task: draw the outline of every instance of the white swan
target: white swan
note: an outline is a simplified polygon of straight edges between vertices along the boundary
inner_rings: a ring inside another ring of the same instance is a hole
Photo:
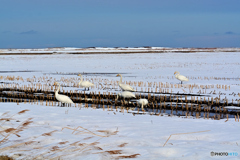
[[[55,82],[54,85],[58,85],[58,88],[55,92],[55,96],[57,100],[63,103],[73,103],[73,102],[69,97],[65,95],[59,94],[58,93],[60,89],[60,84],[57,82]]]
[[[86,89],[87,87],[89,91],[89,87],[95,86],[94,85],[94,84],[88,81],[83,81],[82,75],[80,74],[77,75],[81,77],[81,81],[79,82],[79,86],[82,87],[84,87],[86,91]]]
[[[181,74],[177,71],[175,71],[174,74],[176,79],[180,80],[182,85],[182,81],[188,81],[190,80],[186,77],[182,75],[179,75]]]
[[[142,110],[143,112],[144,110],[144,108],[142,108],[148,104],[148,100],[146,99],[139,99],[137,102],[137,104],[141,106]]]
[[[131,86],[126,84],[122,84],[122,75],[120,74],[118,74],[117,77],[120,76],[119,87],[124,91],[135,91]]]
[[[133,93],[128,91],[125,91],[117,94],[117,98],[116,99],[120,98],[118,97],[123,97],[124,99],[127,98],[136,98],[134,94]]]

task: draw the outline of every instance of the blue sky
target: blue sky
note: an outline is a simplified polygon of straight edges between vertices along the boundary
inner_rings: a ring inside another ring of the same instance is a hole
[[[0,48],[34,48],[57,47],[132,47],[148,46],[169,47],[240,47],[240,0],[148,0],[89,0],[44,0],[38,1],[34,0],[0,0],[1,7],[0,14]]]

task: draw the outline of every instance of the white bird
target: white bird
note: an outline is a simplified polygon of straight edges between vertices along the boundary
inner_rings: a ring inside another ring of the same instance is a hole
[[[175,71],[174,74],[176,79],[180,80],[182,85],[182,81],[188,81],[190,80],[186,77],[182,75],[179,75],[181,74],[177,71]]]
[[[79,82],[79,86],[82,87],[84,87],[86,91],[86,89],[87,87],[89,91],[89,87],[95,86],[94,85],[94,84],[88,81],[83,81],[82,75],[80,74],[77,75],[81,77],[81,81]]]
[[[55,92],[55,96],[57,100],[63,103],[73,103],[73,102],[69,97],[65,95],[59,94],[58,93],[60,89],[60,84],[57,82],[55,82],[54,85],[58,85],[58,88]]]
[[[141,106],[143,112],[144,108],[142,108],[148,104],[148,100],[146,99],[139,99],[137,102],[137,104]]]
[[[120,98],[118,97],[123,97],[124,99],[127,98],[136,98],[134,94],[133,93],[128,91],[125,91],[117,94],[117,98],[116,99]]]
[[[126,84],[122,84],[122,75],[120,74],[118,74],[117,77],[120,76],[119,87],[124,91],[135,91],[131,86]]]

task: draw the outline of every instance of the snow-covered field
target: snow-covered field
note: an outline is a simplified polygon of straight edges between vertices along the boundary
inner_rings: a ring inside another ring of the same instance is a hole
[[[147,46],[145,47],[117,47],[113,48],[109,47],[98,47],[80,48],[64,47],[52,48],[32,49],[0,49],[0,55],[9,54],[11,55],[16,54],[80,54],[84,53],[85,54],[89,54],[93,53],[94,54],[99,53],[97,54],[112,53],[121,53],[119,54],[126,53],[159,53],[180,52],[182,53],[187,52],[187,53],[194,52],[240,52],[240,48],[179,48],[159,47],[153,47]]]
[[[161,114],[157,116],[127,113],[127,111],[102,109],[86,108],[80,105],[73,107],[46,106],[39,103],[6,103],[0,102],[0,154],[12,156],[19,159],[121,159],[125,158],[150,159],[240,159],[240,147],[239,131],[240,123],[232,119],[225,119],[217,120],[180,116],[170,116],[166,114]],[[96,85],[89,91],[104,92],[120,92],[117,83],[120,78],[115,76],[120,72],[123,76],[123,81],[130,84],[139,91],[158,90],[162,89],[163,92],[196,93],[211,97],[218,98],[222,101],[227,100],[237,105],[240,100],[239,88],[240,90],[239,52],[200,52],[196,53],[150,53],[128,54],[83,54],[79,55],[65,54],[39,55],[0,55],[0,86],[9,85],[30,85],[40,83],[46,84],[49,88],[56,81],[60,82],[64,87],[60,89],[83,91],[75,85],[79,80],[78,73],[82,73],[84,77]],[[183,86],[179,85],[179,81],[172,75],[176,70],[189,78],[189,82],[184,82]],[[228,156],[211,156],[211,152],[228,152]],[[141,82],[135,86],[133,82]]]

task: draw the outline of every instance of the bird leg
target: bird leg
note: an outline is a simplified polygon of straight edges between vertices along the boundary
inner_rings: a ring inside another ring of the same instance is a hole
[[[181,86],[183,87],[182,80],[181,82]]]
[[[125,98],[123,98],[124,106],[126,103]]]
[[[145,111],[143,107],[143,103],[141,107],[143,112],[144,111]]]

